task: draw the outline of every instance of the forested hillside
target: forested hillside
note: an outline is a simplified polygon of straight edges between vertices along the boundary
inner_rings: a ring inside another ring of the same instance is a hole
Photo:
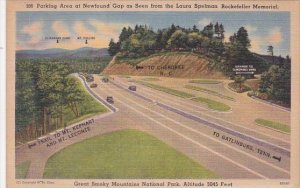
[[[251,44],[251,40],[245,27],[241,27],[231,36],[225,42],[225,26],[218,22],[214,24],[210,23],[202,29],[197,28],[195,25],[191,28],[185,28],[173,25],[167,28],[159,29],[155,32],[152,28],[145,25],[136,25],[135,28],[128,27],[124,27],[120,33],[118,41],[110,40],[108,52],[113,56],[116,56],[116,61],[125,63],[132,62],[136,64],[143,62],[143,60],[154,54],[159,54],[167,52],[189,52],[204,57],[209,62],[208,66],[211,70],[220,71],[235,81],[235,85],[241,85],[246,79],[255,78],[254,75],[261,75],[261,79],[258,90],[253,91],[250,95],[258,97],[265,100],[271,100],[278,103],[290,104],[290,93],[291,84],[290,82],[291,60],[289,56],[285,58],[274,55],[272,45],[266,44],[266,50],[270,55],[262,55],[254,53],[250,51]],[[250,66],[255,68],[255,74],[242,74],[234,72],[234,67],[244,65]],[[109,67],[110,72],[114,71],[114,67]],[[135,71],[133,74],[136,75]]]
[[[253,65],[259,73],[266,71],[268,67],[268,63],[260,58],[258,58],[251,53],[249,49],[250,45],[250,41],[247,30],[242,26],[235,34],[230,37],[229,42],[225,42],[224,37],[225,30],[223,25],[218,23],[213,24],[211,23],[200,30],[195,26],[192,28],[185,28],[178,26],[172,25],[169,27],[155,31],[147,26],[137,26],[133,29],[129,27],[123,28],[120,34],[119,39],[116,43],[111,39],[108,50],[111,55],[117,55],[120,59],[125,58],[138,58],[148,56],[152,54],[166,51],[175,52],[191,52],[203,55],[210,59],[210,67],[220,70],[229,76],[233,76],[232,68],[233,69],[235,65]]]
[[[15,108],[16,116],[15,120],[16,126],[16,139],[21,142],[30,140],[67,125],[82,116],[92,115],[92,114],[106,111],[106,109],[93,101],[94,99],[86,93],[79,81],[71,75],[73,69],[70,68],[69,64],[60,62],[53,62],[37,60],[26,60],[22,59],[16,61],[16,104]]]

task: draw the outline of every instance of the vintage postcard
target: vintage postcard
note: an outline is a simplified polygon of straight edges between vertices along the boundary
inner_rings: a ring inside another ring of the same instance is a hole
[[[274,188],[279,187],[300,188],[300,173],[299,82],[300,64],[299,45],[300,1],[104,1],[8,0],[7,8],[7,188],[47,188],[156,187],[255,187]]]

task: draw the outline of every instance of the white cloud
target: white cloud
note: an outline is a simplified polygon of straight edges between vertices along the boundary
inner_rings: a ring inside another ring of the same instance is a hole
[[[279,27],[275,27],[271,29],[267,38],[266,37],[267,41],[268,41],[273,45],[280,45],[283,41],[283,36],[281,30],[281,28]]]
[[[208,25],[214,21],[210,18],[204,18],[200,20],[199,19],[198,23],[200,27],[200,29],[201,29],[207,25]]]
[[[92,29],[87,28],[85,23],[81,21],[76,21],[73,26],[73,28],[77,35],[83,37],[94,37],[95,35],[95,31],[91,30]]]
[[[276,27],[270,28],[268,32],[266,34],[262,35],[258,32],[260,30],[254,25],[246,25],[245,27],[248,32],[251,45],[250,50],[257,53],[266,54],[267,52],[267,48],[270,44],[274,47],[274,51],[276,51],[279,53],[280,46],[283,41],[283,35],[280,27]],[[225,35],[225,42],[229,42],[229,37],[232,36],[235,31],[230,30],[226,30]]]
[[[261,53],[267,50],[264,49],[266,44],[265,44],[264,40],[265,42],[264,38],[257,36],[249,38],[251,39],[251,49],[252,51]]]
[[[119,27],[113,24],[110,24],[95,20],[91,20],[90,22],[89,20],[89,24],[95,28],[97,32],[97,34],[107,38],[112,38],[117,39],[123,25]]]
[[[98,48],[102,48],[107,47],[109,42],[111,38],[118,39],[119,34],[124,26],[128,26],[130,24],[122,23],[107,23],[97,20],[91,20],[87,22],[79,21],[74,22],[70,27],[72,28],[72,32],[68,34],[70,35],[77,36],[75,37],[71,37],[71,40],[63,41],[57,44],[58,43],[51,43],[50,46],[53,47],[69,49],[73,49],[80,48],[86,46]],[[53,23],[52,28],[54,31],[60,33],[64,32],[66,33],[71,31],[60,21],[57,21]],[[76,37],[81,37],[95,37],[95,39],[88,40],[88,44],[85,44],[85,40],[79,40]]]
[[[57,34],[55,35],[62,36],[69,36],[71,35],[69,29],[66,27],[64,22],[60,21],[55,21],[52,23],[52,27],[53,31]]]
[[[227,30],[226,32],[225,30],[224,36],[224,40],[225,42],[229,42],[229,37],[233,35],[234,32],[229,30]]]
[[[42,32],[43,26],[43,22],[34,22],[30,24],[23,27],[21,31],[24,33],[28,34],[32,36],[33,35],[40,34]]]
[[[266,53],[267,49],[267,46],[272,45],[275,49],[275,50],[280,48],[280,45],[283,41],[283,36],[281,30],[281,28],[277,27],[275,27],[270,29],[267,35],[263,36],[259,36],[255,35],[250,37],[251,41],[251,50],[255,52],[262,53]]]
[[[17,44],[17,49],[18,49],[34,48],[42,46],[43,40],[42,42],[43,36],[43,31],[44,23],[40,21],[35,21],[37,22],[33,22],[28,25],[24,26],[21,30],[21,32],[26,34],[29,35],[29,39],[21,43],[24,43],[21,45],[19,41]]]
[[[253,33],[257,31],[257,27],[252,25],[246,25],[245,28],[248,32],[249,34]]]
[[[91,20],[90,19],[89,24],[94,27],[97,32],[97,34],[101,35],[103,37],[107,37],[108,39],[108,40],[112,38],[115,40],[117,40],[121,31],[123,27],[126,27],[131,26],[132,28],[132,24],[128,23],[110,23],[104,22],[97,20]]]

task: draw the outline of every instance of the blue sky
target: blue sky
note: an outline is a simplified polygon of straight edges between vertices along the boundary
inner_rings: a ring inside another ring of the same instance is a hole
[[[218,22],[224,25],[226,38],[227,38],[243,26],[248,30],[252,46],[251,51],[257,52],[263,54],[267,54],[267,45],[273,45],[275,55],[280,55],[285,56],[290,53],[290,16],[288,12],[17,12],[17,49],[35,49],[58,48],[74,49],[87,46],[91,47],[100,48],[107,47],[108,43],[111,38],[117,39],[121,29],[125,26],[130,26],[134,27],[135,24],[145,24],[151,27],[155,30],[162,28],[168,27],[172,24],[179,25],[183,27],[191,27],[194,25],[201,29],[211,22]],[[45,40],[45,37],[54,37],[56,36],[69,36],[72,40],[65,41],[61,41],[57,44],[55,40]],[[81,40],[77,40],[77,36],[90,37],[95,37],[95,40],[90,40],[87,45]]]

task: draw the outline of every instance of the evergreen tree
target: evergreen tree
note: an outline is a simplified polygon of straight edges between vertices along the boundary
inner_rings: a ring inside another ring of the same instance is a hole
[[[205,26],[203,30],[202,29],[202,34],[210,39],[212,39],[214,34],[214,30],[213,25],[211,22],[209,25]]]
[[[272,60],[273,65],[274,63],[274,49],[272,45],[270,45],[270,47],[269,45],[267,50],[269,54],[270,56],[271,54]]]
[[[194,32],[198,33],[199,31],[199,30],[196,25],[193,25],[192,32]]]
[[[111,39],[109,43],[108,52],[111,56],[113,56],[119,52],[120,50],[120,44],[119,43],[115,43],[113,39]]]
[[[276,65],[272,65],[267,72],[263,73],[261,77],[261,82],[259,86],[259,90],[261,93],[265,93],[270,97],[268,98],[276,101],[280,101],[286,104],[290,105],[291,95],[291,62],[289,56],[284,60],[283,64]]]
[[[247,30],[243,27],[242,27],[237,31],[236,38],[236,39],[239,44],[242,48],[242,49],[247,50],[245,49],[249,50],[247,49],[251,46],[250,41],[249,39]]]
[[[220,39],[223,41],[225,36],[224,35],[225,32],[224,27],[221,23],[219,26]]]
[[[20,131],[26,128],[29,124],[33,124],[35,128],[35,125],[36,127],[37,106],[35,98],[35,90],[34,83],[32,80],[32,76],[31,72],[32,70],[31,63],[26,61],[21,61],[16,64],[16,103],[15,109],[16,107],[16,131]]]
[[[226,45],[225,52],[225,61],[227,61],[223,64],[223,68],[227,70],[224,72],[228,75],[232,76],[234,74],[232,70],[235,66],[236,65],[251,65],[255,66],[255,65],[259,66],[259,62],[257,60],[249,50],[250,44],[250,40],[249,40],[247,31],[244,27],[240,27],[238,31],[231,36],[230,36],[229,40],[230,42]]]
[[[220,28],[218,22],[216,22],[216,24],[214,26],[214,33],[218,36],[216,37],[220,37]]]
[[[130,29],[132,28],[128,29],[125,27],[124,27],[121,32],[119,38],[119,42],[122,42],[129,38],[132,33],[132,29]]]

